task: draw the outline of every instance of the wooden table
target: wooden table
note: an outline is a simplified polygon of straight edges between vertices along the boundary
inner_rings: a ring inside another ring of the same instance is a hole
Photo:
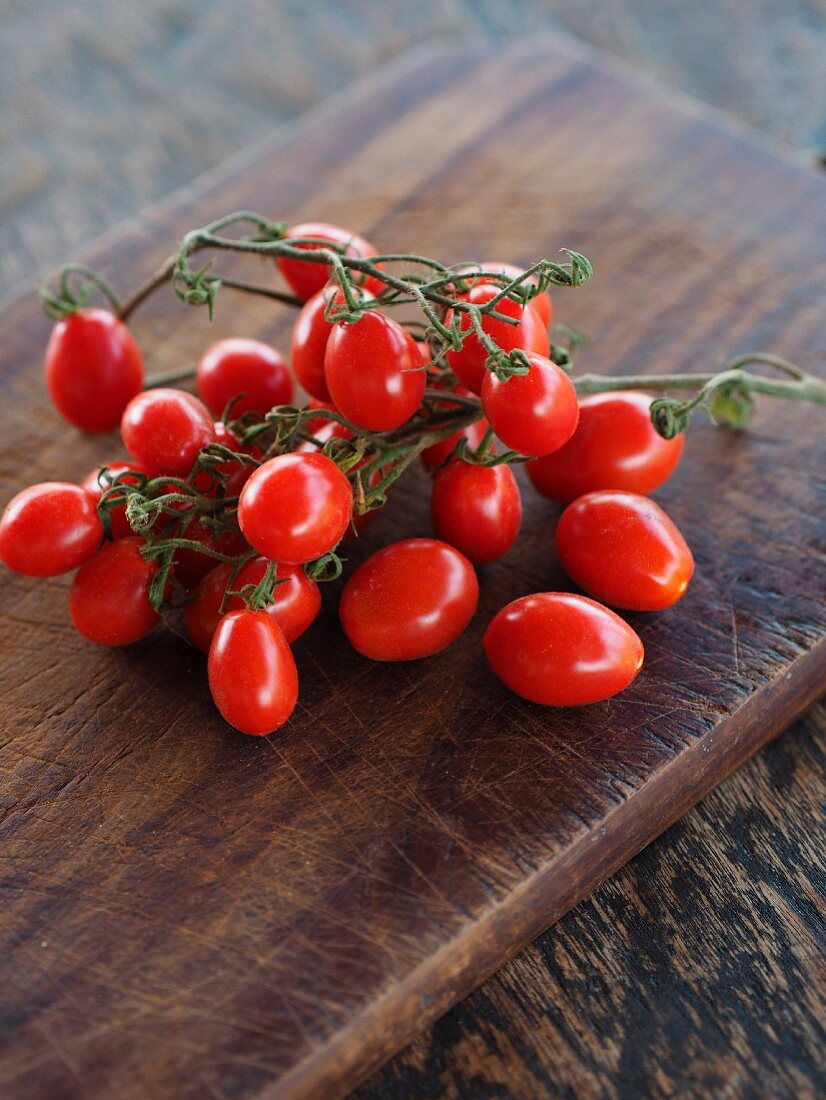
[[[824,717],[818,709],[794,733],[768,749],[679,825],[553,929],[362,1088],[363,1096],[410,1095],[604,1095],[729,1090],[729,1094],[814,1094],[818,1072],[817,1029],[818,994],[809,976],[816,961],[821,854],[816,843],[822,789]],[[708,898],[708,908],[697,908],[696,897]]]

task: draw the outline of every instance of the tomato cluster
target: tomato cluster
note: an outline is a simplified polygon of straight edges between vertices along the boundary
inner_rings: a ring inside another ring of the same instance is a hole
[[[529,593],[500,610],[484,632],[484,651],[494,672],[512,691],[536,703],[567,706],[597,702],[627,687],[643,666],[642,642],[614,610],[654,611],[670,606],[684,594],[694,568],[691,553],[669,516],[646,496],[673,472],[681,455],[682,439],[664,440],[654,430],[643,393],[608,394],[578,400],[574,383],[554,359],[549,339],[551,299],[529,274],[521,295],[501,292],[521,271],[499,261],[457,271],[440,329],[452,340],[418,339],[385,308],[387,271],[379,261],[345,288],[331,281],[328,264],[303,260],[304,252],[334,246],[342,256],[365,260],[377,254],[364,238],[328,224],[306,223],[287,231],[292,253],[278,257],[279,272],[302,304],[292,331],[291,368],[274,348],[252,339],[222,340],[206,349],[195,369],[196,395],[171,387],[143,388],[141,353],[122,321],[102,310],[81,308],[57,322],[46,355],[47,386],[60,413],[85,431],[119,428],[127,454],[92,472],[81,485],[49,482],[24,490],[9,503],[0,522],[0,560],[17,572],[43,577],[76,570],[69,596],[70,619],[83,637],[107,646],[129,645],[146,636],[166,614],[178,611],[192,643],[208,655],[209,688],[222,715],[241,732],[269,734],[289,719],[298,698],[298,675],[290,645],[312,624],[320,609],[319,581],[339,573],[341,543],[361,532],[399,475],[418,457],[431,482],[432,536],[406,539],[372,553],[345,581],[338,609],[343,632],[357,652],[376,661],[415,660],[435,654],[455,641],[478,611],[478,568],[504,557],[519,536],[523,500],[512,462],[523,461],[538,492],[567,505],[555,529],[559,562],[584,595],[554,592]],[[294,377],[309,396],[309,405],[293,405]],[[517,358],[498,360],[490,347]]]

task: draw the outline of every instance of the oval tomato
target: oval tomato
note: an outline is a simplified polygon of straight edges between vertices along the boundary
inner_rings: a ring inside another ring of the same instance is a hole
[[[434,533],[437,537],[457,548],[474,564],[484,564],[500,558],[511,547],[519,532],[522,515],[520,491],[512,470],[506,465],[486,467],[455,460],[436,474],[431,495],[431,510]]]
[[[642,642],[629,625],[607,608],[583,596],[553,592],[526,596],[512,602],[498,612],[488,627],[483,639],[486,656],[495,674],[513,692],[532,702],[557,706],[583,705],[605,699],[628,687],[642,667],[644,654]]]
[[[196,384],[201,398],[214,415],[221,416],[231,401],[237,397],[232,406],[232,419],[250,411],[264,414],[276,406],[289,404],[292,400],[293,386],[291,374],[282,356],[273,348],[258,340],[243,338],[230,338],[213,343],[202,355],[196,368]]]
[[[379,311],[368,311],[354,324],[336,323],[328,340],[325,355],[325,376],[331,400],[346,418],[359,427],[373,431],[390,431],[403,425],[420,408],[426,384],[426,375],[419,350],[414,340],[397,322]]]
[[[139,393],[143,385],[143,368],[140,350],[125,325],[111,313],[102,309],[84,309],[63,318],[54,327],[46,350],[45,365],[47,387],[54,405],[65,418],[80,429],[90,432],[107,431],[117,426],[129,401]]]
[[[75,569],[93,554],[103,538],[103,528],[98,515],[94,497],[77,485],[58,482],[48,482],[34,485],[18,493],[7,505],[0,520],[0,560],[9,568],[24,575],[44,577],[58,575]]]
[[[555,452],[527,464],[527,471],[537,491],[552,500],[566,503],[586,493],[601,489],[615,489],[648,494],[670,477],[679,462],[684,446],[684,435],[666,441],[655,429],[650,418],[651,398],[643,393],[628,391],[585,396],[579,400],[580,418],[577,430],[568,442]]]
[[[489,423],[500,440],[508,447],[524,455],[544,455],[555,451],[569,440],[576,430],[579,415],[576,391],[570,378],[556,364],[542,356],[529,352],[527,357],[531,365],[527,375],[513,375],[504,382],[491,373],[487,373],[482,388],[482,405]]]
[[[274,600],[264,610],[274,617],[289,644],[302,635],[315,619],[321,606],[319,586],[306,575],[301,566],[278,564],[276,574],[279,582],[273,590]],[[212,639],[222,616],[221,607],[232,572],[232,565],[220,564],[214,568],[199,582],[192,602],[187,605],[184,612],[185,625],[191,641],[204,653],[208,653]],[[237,591],[250,584],[258,584],[262,579],[269,563],[264,558],[255,558],[242,568],[232,583],[232,590]],[[246,606],[240,596],[231,596],[226,602],[223,613],[242,609]]]
[[[459,551],[443,542],[432,539],[410,539],[389,545],[371,556],[350,577],[343,590],[339,607],[339,615],[347,638],[357,651],[367,657],[381,661],[411,660],[434,654],[452,643],[464,630],[475,613],[478,600],[478,583],[472,565]]]
[[[72,621],[76,629],[87,639],[98,644],[116,647],[134,643],[151,631],[160,619],[149,600],[150,585],[156,570],[156,564],[145,560],[139,551],[144,541],[133,535],[105,545],[81,566],[71,585],[69,608]]]
[[[269,460],[256,469],[244,487],[239,499],[238,518],[241,529],[248,542],[261,555],[271,560],[290,563],[302,563],[316,559],[333,550],[345,532],[351,517],[353,497],[349,480],[330,458],[319,452],[285,454]]]
[[[225,615],[218,625],[209,650],[208,665],[209,685],[214,702],[224,719],[241,732],[251,735],[262,736],[273,732],[285,723],[295,709],[298,693],[298,676],[293,656],[281,630],[273,617],[264,611],[238,610]]]
[[[510,351],[518,348],[545,356],[551,351],[547,331],[533,303],[525,307],[510,298],[505,298],[496,307],[496,312],[515,319],[519,324],[513,325],[495,318],[484,317],[481,322],[483,331],[493,339],[503,351]],[[480,343],[477,335],[473,332],[463,340],[461,349],[448,351],[445,360],[463,384],[474,393],[480,394],[487,373],[486,364],[488,353]],[[459,295],[458,299],[480,306],[489,302],[499,294],[501,288],[488,283],[479,283],[466,294]],[[472,322],[467,313],[461,313],[460,328],[464,333],[472,328]],[[452,321],[453,310],[448,310],[444,323],[449,326]]]
[[[344,301],[341,292],[335,285],[328,285],[308,300],[298,313],[293,327],[291,341],[291,358],[294,372],[299,383],[310,396],[328,407],[333,407],[325,375],[325,356],[327,345],[333,326],[326,318],[326,310],[331,300],[335,299],[338,305]],[[367,290],[361,290],[362,299],[373,297]]]
[[[346,256],[368,258],[377,255],[375,248],[361,236],[348,230],[329,223],[313,222],[298,224],[287,229],[287,238],[315,238],[324,243],[309,243],[296,245],[300,249],[315,250],[331,245],[337,246]],[[331,274],[329,266],[321,263],[302,261],[287,257],[277,257],[276,262],[283,277],[297,296],[305,301],[323,289]],[[384,285],[372,276],[365,277],[353,271],[351,275],[353,280],[378,294]]]
[[[154,476],[166,475],[183,478],[189,474],[200,450],[215,440],[214,422],[211,414],[204,404],[192,395],[176,389],[160,388],[142,392],[131,400],[124,411],[121,423],[121,432],[124,443],[131,456]]]
[[[556,542],[560,563],[571,578],[591,596],[614,607],[630,610],[655,611],[671,606],[682,597],[693,574],[694,564],[691,552],[680,532],[662,508],[645,496],[619,491],[590,492],[568,505],[560,518],[556,531]]]

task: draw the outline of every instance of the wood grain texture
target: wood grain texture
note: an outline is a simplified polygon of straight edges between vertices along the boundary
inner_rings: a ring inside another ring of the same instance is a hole
[[[493,46],[551,31],[567,31],[640,67],[670,86],[720,107],[796,149],[816,152],[826,150],[826,8],[821,0],[720,0],[709,6],[677,0],[465,0],[383,0],[378,19],[375,0],[314,0],[310,19],[303,0],[140,0],[89,0],[68,4],[60,0],[5,0],[0,6],[0,290],[35,274],[149,202],[157,200],[284,121],[294,117],[404,50],[423,43],[483,41]]]
[[[0,1087],[23,1096],[334,1096],[350,1086],[630,857],[812,701],[822,687],[826,652],[819,484],[824,452],[809,409],[764,410],[746,437],[698,427],[684,464],[660,497],[693,542],[699,572],[686,601],[671,615],[634,617],[649,653],[645,674],[627,695],[583,711],[547,712],[515,700],[485,674],[478,643],[484,625],[506,598],[564,583],[547,549],[554,510],[531,498],[519,552],[484,571],[481,614],[466,638],[441,660],[387,669],[348,653],[335,624],[333,592],[318,626],[296,648],[303,684],[301,710],[284,735],[258,743],[231,735],[209,706],[200,658],[170,638],[153,638],[129,653],[101,653],[77,640],[56,610],[66,588],[3,578],[3,698],[2,951],[6,997]],[[452,260],[493,253],[523,261],[566,244],[591,255],[599,272],[591,289],[558,298],[562,317],[593,335],[585,367],[603,370],[687,369],[757,345],[812,363],[822,330],[824,182],[697,111],[681,109],[582,57],[537,45],[492,58],[472,52],[424,57],[372,83],[104,241],[93,258],[123,279],[151,270],[182,231],[234,206],[295,218],[313,215],[354,224],[383,247],[413,247]],[[48,329],[32,299],[20,297],[2,311],[2,493],[47,474],[78,476],[113,453],[99,440],[80,439],[59,425],[47,407],[35,366]],[[284,341],[288,320],[259,304],[222,298],[213,330],[167,297],[150,306],[135,328],[153,366],[175,366],[217,335],[244,332]],[[399,492],[355,557],[391,538],[428,530],[424,479]]]
[[[360,1087],[352,1100],[509,1100],[513,1097],[626,1100],[641,1097],[815,1098],[824,1094],[826,1071],[824,1060],[826,891],[823,863],[823,810],[826,803],[826,709],[821,705],[741,768],[679,822]]]

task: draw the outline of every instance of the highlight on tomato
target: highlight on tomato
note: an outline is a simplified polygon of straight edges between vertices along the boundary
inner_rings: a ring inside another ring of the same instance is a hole
[[[97,511],[95,497],[79,486],[64,482],[47,482],[34,485],[18,493],[6,506],[0,520],[0,561],[17,573],[38,577],[54,576],[74,570],[92,555],[102,541],[104,532]]]
[[[46,350],[45,361],[46,384],[53,404],[66,420],[85,432],[103,432],[117,427],[128,403],[143,388],[143,365],[140,350],[125,324],[107,310],[88,308],[69,314],[55,324]]]
[[[328,339],[325,352],[325,377],[331,401],[345,417],[360,428],[380,432],[390,431],[400,427],[420,408],[426,386],[426,375],[419,350],[414,340],[396,321],[377,309],[364,313],[356,323],[336,322]]]
[[[680,531],[661,507],[646,496],[615,490],[606,490],[586,494],[569,504],[560,517],[556,530],[556,545],[560,563],[572,580],[591,596],[613,607],[629,610],[656,611],[672,606],[684,595],[694,571],[693,556]]]
[[[242,490],[238,505],[238,521],[245,538],[260,555],[274,561],[298,564],[320,558],[335,548],[347,529],[352,513],[353,497],[350,482],[335,463],[321,452],[283,454],[267,461],[254,471]]]
[[[348,641],[362,655],[378,661],[407,661],[429,656],[453,643],[467,627],[476,610],[478,599],[478,582],[473,567],[466,557],[453,547],[437,539],[418,538],[399,541],[376,552],[358,567],[344,586],[339,606],[339,616]]]
[[[532,702],[554,706],[584,705],[607,699],[628,687],[642,669],[644,654],[642,642],[632,628],[611,610],[586,597],[567,593],[546,592],[522,597],[503,607],[488,626],[483,639],[485,654],[494,673],[514,693]]]
[[[102,645],[116,647],[132,644],[147,635],[160,620],[150,601],[150,588],[157,566],[143,557],[140,550],[145,541],[134,535],[106,544],[83,564],[75,576],[70,591],[69,610],[72,621],[79,633],[89,640]]]
[[[475,565],[492,562],[503,556],[514,543],[518,535],[522,518],[521,494],[515,477],[509,465],[484,466],[457,460],[447,465],[436,474],[431,493],[431,514],[435,536],[460,550]]]
[[[200,397],[214,416],[221,416],[232,401],[232,419],[254,410],[262,415],[274,407],[290,404],[293,394],[293,383],[290,371],[284,359],[275,349],[259,340],[236,337],[222,340],[210,345],[201,356],[196,369],[196,384]]]
[[[249,735],[264,736],[280,728],[292,714],[298,698],[298,674],[290,648],[276,620],[266,612],[246,609],[229,612],[220,620],[210,646],[208,660],[208,677],[211,694],[217,708],[228,723],[241,732]]]
[[[577,427],[579,412],[576,390],[569,376],[549,359],[541,355],[528,353],[529,368],[527,373],[502,380],[493,373],[487,371],[482,388],[482,406],[489,423],[502,443],[523,455],[546,455],[559,449],[572,437]]]
[[[121,433],[124,444],[131,457],[154,476],[169,475],[183,478],[189,474],[200,450],[215,440],[214,420],[209,410],[199,399],[184,391],[168,388],[158,388],[142,392],[131,400],[124,411],[121,423]]]
[[[579,399],[580,422],[570,440],[552,453],[527,463],[527,472],[536,490],[545,497],[564,504],[594,490],[615,489],[648,495],[670,477],[679,463],[684,447],[684,435],[680,434],[667,441],[656,431],[650,416],[651,397],[635,390],[588,395]]]

